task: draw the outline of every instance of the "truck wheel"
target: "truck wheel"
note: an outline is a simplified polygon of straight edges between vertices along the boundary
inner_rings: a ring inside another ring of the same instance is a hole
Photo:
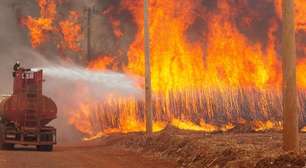
[[[5,143],[4,142],[1,146],[2,149],[7,150],[13,150],[15,145],[16,144]]]
[[[0,149],[9,150],[14,148],[14,144],[10,144],[4,143],[4,124],[2,123],[0,123]]]
[[[0,149],[3,149],[3,145],[4,141],[3,143],[4,139],[4,134],[3,136],[4,129],[3,131],[4,127],[3,129],[3,124],[0,123]]]
[[[37,150],[40,151],[52,151],[53,149],[53,145],[37,145]]]
[[[5,129],[5,125],[2,123],[0,123],[0,149],[9,150],[15,149],[14,148],[15,144],[8,143],[4,143],[5,135],[4,136]]]

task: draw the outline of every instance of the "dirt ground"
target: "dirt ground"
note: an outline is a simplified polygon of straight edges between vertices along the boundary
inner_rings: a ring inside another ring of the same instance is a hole
[[[282,146],[282,134],[279,132],[243,133],[233,132],[208,134],[201,132],[182,131],[175,128],[167,128],[167,129],[150,137],[146,136],[142,133],[118,134],[108,136],[92,141],[66,145],[56,145],[54,152],[39,152],[32,149],[19,148],[12,151],[0,151],[0,168],[98,168],[194,168],[291,168],[306,168],[306,134],[300,134],[301,144],[301,151],[299,155],[288,153],[284,153],[281,148]]]
[[[20,148],[16,150],[12,151],[0,151],[0,168],[160,168],[174,168],[175,166],[174,162],[166,161],[147,156],[143,156],[138,153],[117,148],[113,147],[102,146],[89,144],[81,144],[72,146],[60,145],[56,146],[54,152],[38,152],[33,149],[29,149]]]
[[[285,153],[282,149],[282,134],[279,132],[271,131],[269,132],[245,133],[232,132],[208,134],[199,132],[194,132],[178,130],[170,127],[160,133],[156,134],[151,137],[146,137],[140,134],[116,135],[103,138],[102,142],[111,145],[122,146],[133,151],[137,150],[140,154],[147,155],[153,154],[161,159],[173,160],[177,163],[177,167],[184,168],[268,168],[306,168],[306,134],[301,133],[300,135],[301,149],[300,154]]]

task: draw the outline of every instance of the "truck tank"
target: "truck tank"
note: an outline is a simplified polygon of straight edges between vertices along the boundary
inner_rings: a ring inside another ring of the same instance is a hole
[[[51,121],[56,118],[57,113],[57,109],[56,105],[53,100],[43,95],[42,94],[42,81],[43,83],[42,74],[42,70],[36,72],[32,71],[21,70],[14,72],[14,93],[10,96],[3,96],[0,99],[0,117],[6,121],[15,123],[21,126],[34,126],[35,122],[39,122],[41,126],[47,125]]]
[[[31,117],[33,120],[37,118],[42,126],[46,125],[54,119],[56,118],[57,110],[57,108],[55,104],[51,99],[47,97],[42,95],[35,98],[30,98],[25,95],[20,94],[18,95],[14,95],[7,97],[3,97],[0,103],[0,117],[5,120],[11,122],[17,123],[20,126],[34,125],[34,123],[29,123],[32,122],[30,118]],[[31,114],[33,116],[27,116],[25,115],[27,114]],[[30,107],[32,106],[33,108]],[[28,123],[26,122],[29,121]]]

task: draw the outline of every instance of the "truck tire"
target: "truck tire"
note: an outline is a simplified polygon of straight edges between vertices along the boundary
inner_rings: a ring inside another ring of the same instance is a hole
[[[0,149],[3,149],[3,145],[4,141],[3,143],[4,139],[4,134],[3,136],[4,131],[4,127],[2,123],[0,123]]]
[[[4,143],[4,128],[5,128],[3,123],[0,123],[0,149],[5,150],[10,150],[14,149],[14,144],[6,143]]]
[[[7,143],[3,143],[1,147],[2,149],[7,150],[13,150],[15,145],[16,144]]]
[[[37,150],[40,151],[48,151],[46,152],[51,151],[53,150],[53,145],[37,145]]]

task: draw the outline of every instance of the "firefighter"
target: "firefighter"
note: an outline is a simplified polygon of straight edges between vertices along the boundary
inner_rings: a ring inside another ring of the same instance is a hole
[[[13,68],[15,72],[16,71],[20,69],[20,63],[21,62],[17,61],[14,66]]]
[[[14,70],[13,73],[13,77],[16,77],[16,71],[18,71],[21,67],[20,63],[21,62],[17,61],[14,66],[13,69]]]

